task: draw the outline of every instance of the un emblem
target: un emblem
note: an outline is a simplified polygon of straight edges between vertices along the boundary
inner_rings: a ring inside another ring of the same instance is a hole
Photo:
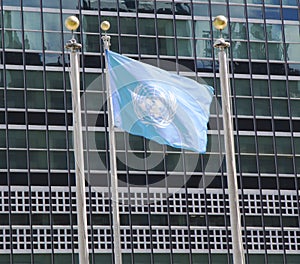
[[[160,86],[155,83],[144,83],[138,85],[131,94],[134,110],[139,120],[145,124],[152,125],[161,128],[167,127],[173,120],[176,113],[177,103],[176,98],[173,93],[169,91],[164,89]]]

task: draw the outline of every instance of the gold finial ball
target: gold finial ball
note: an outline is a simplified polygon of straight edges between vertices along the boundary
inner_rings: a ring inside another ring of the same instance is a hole
[[[103,21],[100,26],[103,31],[108,31],[110,28],[110,23],[107,21]]]
[[[213,24],[215,28],[219,30],[223,30],[227,25],[227,21],[228,21],[226,17],[222,15],[218,15],[220,16],[215,17],[214,21],[213,19]]]
[[[78,18],[75,16],[68,16],[70,17],[66,18],[65,23],[66,28],[73,31],[74,30],[75,30],[79,27],[80,23]]]

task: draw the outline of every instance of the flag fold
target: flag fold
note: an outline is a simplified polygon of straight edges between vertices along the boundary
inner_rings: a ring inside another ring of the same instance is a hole
[[[176,148],[181,148],[202,153],[206,152],[207,138],[207,125],[209,118],[209,110],[213,95],[213,88],[207,85],[199,83],[191,79],[174,74],[153,66],[134,60],[111,51],[106,50],[108,66],[109,81],[112,95],[114,120],[114,126],[122,129],[132,134],[141,136],[157,142],[161,144],[166,144]]]

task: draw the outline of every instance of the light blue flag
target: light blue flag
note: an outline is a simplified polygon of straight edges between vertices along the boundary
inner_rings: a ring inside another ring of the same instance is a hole
[[[207,125],[209,118],[209,110],[213,95],[213,88],[207,85],[201,84],[188,78],[173,74],[150,65],[136,61],[111,51],[106,51],[109,73],[109,79],[112,93],[114,120],[114,125],[132,134],[141,136],[157,142],[161,144],[166,144],[176,148],[181,148],[202,153],[206,152],[207,138]]]

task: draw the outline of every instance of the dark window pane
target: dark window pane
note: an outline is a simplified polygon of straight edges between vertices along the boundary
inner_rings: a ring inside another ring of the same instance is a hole
[[[13,185],[17,185],[24,186],[28,185],[28,177],[27,173],[12,173],[12,172],[9,174],[10,178],[10,184]]]
[[[47,169],[48,167],[47,156],[47,152],[45,151],[34,151],[32,149],[29,153],[30,157],[30,168],[33,169]]]
[[[292,20],[297,21],[299,20],[298,15],[298,9],[284,8],[283,9],[283,19],[286,20]]]
[[[266,9],[265,7],[265,18],[268,19],[275,19],[280,20],[280,9],[278,8],[271,8],[267,7]]]
[[[9,152],[10,166],[13,169],[26,169],[27,167],[27,154],[25,150],[23,151],[10,150]]]
[[[13,214],[12,213],[11,218],[12,225],[29,225],[29,215],[27,214]]]

